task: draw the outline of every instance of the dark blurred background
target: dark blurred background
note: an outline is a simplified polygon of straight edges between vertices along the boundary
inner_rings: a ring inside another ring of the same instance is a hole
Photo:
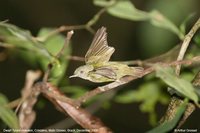
[[[20,27],[31,31],[33,35],[36,35],[40,28],[45,27],[58,27],[62,25],[77,25],[84,24],[94,16],[101,8],[94,5],[92,0],[28,0],[0,0],[0,21],[7,20],[11,23]],[[106,13],[101,16],[99,21],[93,26],[95,30],[102,26],[107,27],[109,45],[113,46],[116,50],[111,60],[118,60],[122,61],[125,60],[146,59],[163,53],[173,47],[180,42],[179,38],[174,34],[167,30],[155,27],[147,22],[135,22],[116,18]],[[151,128],[148,122],[148,115],[141,112],[138,104],[120,104],[112,102],[110,109],[106,110],[101,108],[95,115],[101,118],[103,122],[116,132],[120,133],[127,132],[144,132]],[[139,9],[146,11],[150,11],[156,8],[178,26],[189,14],[195,12],[198,14],[199,4],[200,6],[199,0],[190,0],[186,1],[182,0],[170,0],[166,1],[156,0],[152,1],[142,0],[132,0],[133,4]],[[9,100],[13,100],[19,97],[21,88],[23,87],[25,74],[27,70],[32,69],[26,63],[17,58],[10,57],[7,60],[0,62],[0,91],[8,96]],[[56,111],[52,104],[47,104],[44,109],[39,109],[36,121],[33,128],[44,128],[65,118],[65,116]],[[92,34],[85,30],[76,30],[72,40],[73,55],[81,56],[83,57],[87,50],[92,40],[93,36]],[[200,116],[196,111],[188,120],[183,127],[190,128],[200,127],[198,120]],[[80,79],[71,79],[70,84],[85,86],[89,88],[95,87],[96,85]],[[83,63],[71,61],[66,76],[71,75],[76,67]],[[166,109],[166,106],[157,105],[156,110],[158,113],[158,118],[160,118]],[[122,89],[134,89],[143,80],[139,80],[126,86]],[[42,96],[41,99],[45,100]]]

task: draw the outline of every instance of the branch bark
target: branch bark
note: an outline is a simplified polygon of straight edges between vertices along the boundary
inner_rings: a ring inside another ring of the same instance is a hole
[[[177,61],[183,60],[184,56],[189,45],[192,38],[196,32],[200,27],[200,17],[197,21],[186,36],[185,37],[182,44],[179,54],[177,58]],[[176,68],[176,74],[179,75],[180,73],[181,65],[177,65]]]
[[[112,131],[107,127],[106,127],[100,119],[94,116],[84,109],[80,108],[78,108],[73,104],[72,99],[69,98],[65,96],[60,92],[58,88],[57,88],[50,83],[40,82],[42,83],[37,83],[35,86],[35,88],[39,89],[38,91],[42,92],[48,99],[54,103],[54,104],[58,109],[66,114],[70,115],[75,121],[89,132],[94,133],[112,133]],[[64,98],[68,99],[68,102],[64,102],[58,99],[58,97],[66,97]],[[56,95],[57,97],[53,97]]]

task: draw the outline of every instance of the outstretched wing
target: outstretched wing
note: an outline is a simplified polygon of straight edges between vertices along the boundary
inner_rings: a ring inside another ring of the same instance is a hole
[[[85,56],[85,60],[86,64],[94,64],[99,63],[108,62],[111,56],[115,50],[113,47],[109,47],[107,41],[107,36],[106,29],[107,28],[103,27],[101,28],[97,31],[93,40],[90,47]]]

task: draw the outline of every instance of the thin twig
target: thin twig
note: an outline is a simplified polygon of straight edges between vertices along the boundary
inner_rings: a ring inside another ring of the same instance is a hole
[[[133,61],[129,60],[131,61],[119,61],[117,62],[129,65],[133,65],[142,66],[145,64],[143,63],[147,64],[143,61],[141,60],[131,60]]]
[[[36,37],[36,39],[40,41],[44,41],[53,36],[57,34],[65,31],[76,30],[85,29],[85,25],[73,25],[75,26],[71,25],[73,26],[59,26],[61,27],[54,29],[56,30],[51,31],[50,33],[45,36],[41,37]]]
[[[93,25],[98,21],[100,17],[108,8],[109,7],[104,7],[106,8],[103,8],[97,13],[93,16],[93,18],[86,23],[85,28],[92,33],[94,33],[94,30],[92,28]]]
[[[61,32],[72,30],[76,30],[85,29],[92,33],[94,33],[94,31],[92,27],[95,23],[96,24],[100,17],[108,8],[109,7],[104,7],[106,8],[103,8],[98,12],[87,22],[85,23],[87,24],[79,25],[65,26],[61,26],[58,28],[54,30],[45,36],[41,37],[36,37],[35,39],[39,41],[44,41],[50,37]]]
[[[180,50],[179,54],[177,58],[178,61],[183,60],[184,56],[189,45],[192,38],[196,32],[200,27],[200,17],[197,21],[186,36],[185,37],[183,41],[182,46]],[[176,74],[179,75],[180,73],[181,65],[177,65],[176,68]]]
[[[25,83],[24,88],[23,87],[21,94],[22,92],[22,96],[21,101],[18,105],[15,111],[17,112],[21,105],[24,101],[25,100],[28,98],[31,93],[32,89],[31,91],[31,88],[36,80],[38,80],[41,75],[41,71],[37,70],[38,71],[34,71],[28,70],[30,71],[27,71],[26,75],[26,79]]]
[[[74,32],[73,31],[69,31],[68,33],[67,31],[67,34],[64,44],[62,48],[57,54],[55,57],[57,59],[62,55],[64,50],[66,49],[69,44],[71,38]],[[47,82],[48,80],[49,75],[53,66],[52,62],[50,62],[47,67],[47,69],[45,73],[43,78],[43,82]]]
[[[15,48],[17,46],[14,46],[14,45],[2,42],[0,42],[0,47],[7,48]]]
[[[47,69],[45,73],[44,72],[43,81],[45,82],[49,81],[48,80],[49,75],[53,66],[50,62],[47,67]]]
[[[77,61],[79,61],[84,62],[85,60],[85,58],[84,57],[76,56],[67,56],[66,59]]]
[[[19,116],[18,114],[20,127],[22,129],[29,129],[32,125],[35,119],[36,114],[34,110],[33,111],[33,106],[34,106],[37,100],[37,96],[41,93],[36,90],[33,91],[32,88],[33,85],[36,80],[38,80],[41,75],[41,72],[39,71],[28,71],[26,76],[26,80],[24,88],[22,91],[22,105],[20,107]],[[23,130],[25,131],[21,131],[21,133],[27,133],[27,131]]]
[[[6,106],[10,108],[15,108],[16,107],[21,103],[22,99],[23,98],[20,98],[16,99],[8,103]]]
[[[61,50],[57,53],[56,58],[58,59],[63,53],[67,46],[68,46],[72,36],[74,33],[74,31],[72,30],[68,32],[67,31],[67,35],[63,46]]]

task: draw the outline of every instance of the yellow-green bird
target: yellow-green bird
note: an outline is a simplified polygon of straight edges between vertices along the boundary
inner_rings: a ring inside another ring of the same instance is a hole
[[[85,61],[86,65],[81,66],[76,69],[74,73],[74,75],[70,76],[70,78],[75,77],[79,77],[83,79],[98,83],[103,82],[117,81],[121,78],[125,76],[130,76],[139,77],[143,71],[143,68],[141,67],[130,67],[127,65],[122,63],[109,61],[112,54],[114,53],[115,49],[112,47],[108,46],[107,39],[106,27],[101,27],[96,33],[90,47],[85,56]]]

